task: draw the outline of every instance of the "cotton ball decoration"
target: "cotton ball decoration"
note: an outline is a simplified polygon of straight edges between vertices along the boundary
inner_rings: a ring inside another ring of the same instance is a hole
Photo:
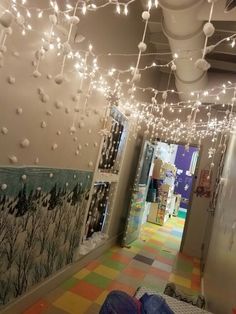
[[[212,162],[210,165],[211,169],[212,168],[214,167],[214,163]]]
[[[46,128],[47,125],[45,121],[42,121],[41,124],[41,128]]]
[[[22,15],[18,15],[16,18],[16,22],[17,24],[22,26],[25,22],[25,20],[23,16]]]
[[[0,52],[2,53],[6,53],[7,51],[7,47],[3,45],[0,47]]]
[[[16,52],[13,52],[13,56],[15,57],[19,57],[19,55],[20,55],[18,51],[14,51]]]
[[[20,144],[20,145],[22,148],[26,148],[30,146],[30,142],[29,139],[26,138],[22,140]]]
[[[10,76],[7,78],[8,83],[12,85],[15,84],[16,79],[14,78],[16,77]]]
[[[144,42],[140,42],[138,45],[138,49],[142,52],[145,52],[147,48],[147,46]]]
[[[79,122],[78,126],[80,127],[78,128],[82,128],[86,125],[85,124],[82,120],[81,122]]]
[[[37,187],[37,189],[35,190],[40,191],[43,189],[40,187],[41,186]]]
[[[55,76],[54,81],[55,79],[55,83],[59,85],[63,83],[64,79],[64,78],[63,74],[57,74],[59,75]]]
[[[43,95],[44,93],[44,92],[43,88],[39,87],[37,88],[37,92],[39,95]]]
[[[3,191],[7,189],[7,184],[3,183],[1,186],[1,190]]]
[[[21,177],[21,178],[24,182],[27,178],[27,177],[24,173]]]
[[[70,24],[75,25],[79,23],[80,21],[79,17],[75,16],[72,16],[72,18],[71,16],[69,20]]]
[[[51,116],[53,115],[51,111],[46,111],[46,115]]]
[[[203,58],[199,58],[201,59],[196,60],[195,65],[196,68],[203,71],[207,71],[210,67],[210,64]]]
[[[14,155],[10,155],[12,156],[8,156],[9,161],[13,164],[17,163],[18,161],[17,157]]]
[[[78,146],[78,150],[82,150],[82,145],[80,143]]]
[[[2,127],[1,129],[1,133],[4,135],[6,135],[8,132],[8,128],[6,127]]]
[[[143,20],[147,21],[147,19],[148,21],[150,17],[150,13],[148,11],[144,11],[143,10],[142,15]]]
[[[11,12],[7,10],[4,12],[3,13],[0,18],[0,23],[2,26],[6,28],[10,27],[10,26],[12,22],[13,16]]]
[[[91,161],[89,161],[88,165],[90,168],[93,167],[93,162]]]
[[[96,142],[94,142],[94,147],[97,147],[98,145],[98,143]]]
[[[57,24],[57,16],[53,14],[54,15],[49,15],[49,19],[52,24],[55,25]]]
[[[55,142],[51,147],[52,150],[56,150],[58,147],[58,146]]]
[[[23,109],[20,107],[16,109],[16,113],[17,115],[21,115],[23,113]]]
[[[88,147],[89,145],[89,143],[85,143],[85,147]]]
[[[91,128],[90,130],[89,128],[88,133],[91,134],[92,132]]]
[[[59,130],[55,133],[59,136],[61,135],[61,131]]]
[[[58,110],[59,109],[63,107],[63,102],[58,100],[56,101],[55,102],[55,106]]]
[[[47,76],[46,76],[48,80],[51,80],[52,79],[52,75],[51,74],[47,74]]]
[[[74,125],[73,124],[70,128],[70,133],[74,134],[76,131],[76,129]]]
[[[50,173],[49,176],[51,178],[53,178],[53,173]]]
[[[36,70],[33,72],[33,76],[36,78],[41,77],[41,73],[37,70]]]
[[[215,30],[215,28],[211,22],[208,22],[204,24],[203,31],[206,37],[210,37],[214,34]]]
[[[78,148],[75,152],[75,155],[78,156],[79,155],[79,151]]]
[[[40,95],[40,98],[41,102],[46,103],[49,101],[49,96],[47,94],[44,94]]]

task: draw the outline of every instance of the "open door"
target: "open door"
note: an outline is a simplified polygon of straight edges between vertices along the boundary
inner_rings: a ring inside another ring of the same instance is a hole
[[[123,239],[123,245],[128,245],[139,237],[143,213],[150,180],[150,174],[152,170],[153,161],[154,157],[155,146],[148,141],[144,141],[139,160],[137,171],[137,180],[135,183],[134,188],[132,194],[129,212],[128,212],[125,231]]]

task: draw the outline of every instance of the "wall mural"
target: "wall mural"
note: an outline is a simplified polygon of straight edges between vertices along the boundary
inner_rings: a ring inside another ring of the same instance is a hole
[[[24,293],[31,287],[60,269],[75,260],[78,253],[78,249],[81,238],[81,230],[85,216],[86,204],[91,186],[92,178],[92,173],[87,171],[26,167],[19,168],[7,167],[2,167],[0,170],[0,306],[4,305],[14,298],[18,297]]]

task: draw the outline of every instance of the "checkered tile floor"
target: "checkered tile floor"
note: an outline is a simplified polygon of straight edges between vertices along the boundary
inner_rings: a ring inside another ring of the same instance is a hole
[[[184,219],[173,217],[162,227],[148,223],[144,225],[141,234],[140,239],[134,242],[130,248],[113,247],[97,260],[93,261],[84,268],[79,271],[72,277],[67,279],[63,284],[41,299],[22,314],[85,314],[98,314],[100,307],[109,291],[116,289],[122,290],[132,295],[140,285],[162,292],[167,282],[170,281],[175,282],[178,288],[187,293],[196,294],[200,292],[200,267],[198,259],[188,257],[178,253],[183,229]]]

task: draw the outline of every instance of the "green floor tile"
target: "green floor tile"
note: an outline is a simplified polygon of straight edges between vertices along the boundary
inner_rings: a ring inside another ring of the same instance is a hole
[[[106,259],[103,263],[103,265],[107,266],[108,267],[112,268],[116,270],[121,271],[128,265],[126,264],[124,264],[114,260],[110,259]]]
[[[70,278],[64,282],[62,283],[61,287],[66,290],[68,290],[75,286],[79,281],[79,280],[73,277]]]
[[[104,277],[94,272],[91,272],[90,274],[85,277],[84,277],[83,281],[84,280],[92,285],[93,285],[100,288],[105,289],[107,288],[111,281],[111,279]]]

